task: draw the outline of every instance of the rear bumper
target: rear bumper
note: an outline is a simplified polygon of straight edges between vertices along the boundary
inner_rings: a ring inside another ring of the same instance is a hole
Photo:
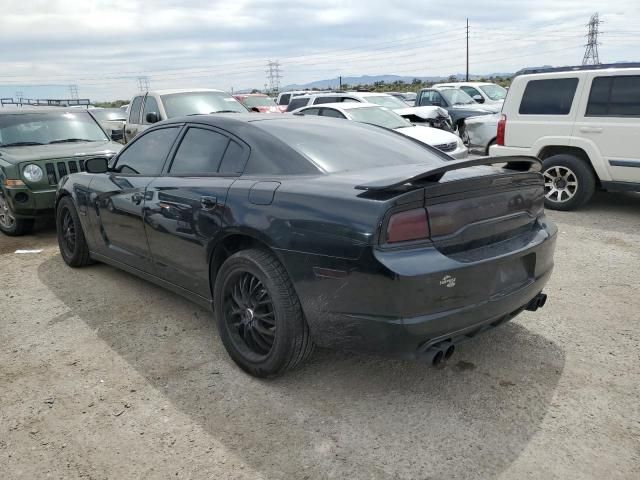
[[[493,145],[490,147],[489,154],[491,156],[527,156],[531,155],[536,156],[536,154],[532,153],[529,148],[515,147],[511,147],[499,145]]]
[[[409,253],[400,251],[382,252],[374,250],[370,259],[366,253],[358,262],[318,257],[295,258],[288,254],[284,259],[287,270],[294,270],[293,276],[302,275],[304,279],[295,285],[314,339],[317,345],[410,358],[420,357],[426,346],[443,341],[468,337],[514,318],[544,288],[552,272],[556,229],[554,225],[546,223],[533,239],[507,254],[484,261],[464,262],[454,260],[431,247]],[[524,273],[513,265],[526,266]],[[375,265],[368,260],[374,260],[379,268],[362,265]],[[301,271],[315,265],[309,273]]]
[[[55,202],[56,188],[36,191],[29,188],[23,187],[21,188],[5,188],[6,198],[13,212],[17,218],[32,218],[43,215],[49,215],[53,213]]]

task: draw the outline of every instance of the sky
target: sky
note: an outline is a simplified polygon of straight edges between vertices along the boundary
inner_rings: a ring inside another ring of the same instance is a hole
[[[602,20],[599,51],[601,62],[639,61],[640,7],[638,0],[597,1],[585,0],[477,0],[473,1],[409,0],[206,0],[0,0],[0,97],[13,97],[20,91],[27,97],[69,97],[69,85],[77,85],[79,97],[98,101],[130,98],[139,90],[138,77],[146,75],[152,89],[201,87],[234,90],[265,87],[268,60],[279,61],[283,85],[347,76],[371,75],[446,76],[465,71],[465,21],[470,18],[470,73],[513,72],[527,66],[581,64],[589,16],[598,11]]]

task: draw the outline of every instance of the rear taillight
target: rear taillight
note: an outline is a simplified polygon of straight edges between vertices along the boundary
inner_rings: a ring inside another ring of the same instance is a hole
[[[502,114],[498,122],[497,127],[497,131],[496,144],[502,146],[504,146],[505,139],[506,119],[507,121],[506,115]]]
[[[392,214],[387,224],[386,237],[386,243],[394,243],[419,240],[429,238],[429,229],[427,213],[424,208],[420,208]]]

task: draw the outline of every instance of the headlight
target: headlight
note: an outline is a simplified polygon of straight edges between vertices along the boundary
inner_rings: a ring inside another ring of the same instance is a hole
[[[37,182],[43,179],[43,170],[38,166],[34,164],[30,164],[25,166],[23,170],[23,175],[25,179],[31,182]]]

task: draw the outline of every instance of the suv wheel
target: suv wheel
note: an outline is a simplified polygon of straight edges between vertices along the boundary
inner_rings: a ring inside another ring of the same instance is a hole
[[[549,157],[543,161],[543,168],[542,172],[545,184],[545,207],[550,209],[567,211],[579,208],[588,202],[595,192],[596,178],[590,167],[582,160],[574,156],[566,154],[557,154]]]
[[[284,267],[271,253],[256,248],[235,253],[224,262],[217,275],[214,291],[215,314],[221,339],[229,355],[243,370],[257,377],[274,376],[294,367],[309,356],[313,347],[308,328],[298,297]]]
[[[34,219],[20,219],[15,217],[10,207],[6,201],[4,194],[0,193],[0,231],[9,236],[20,236],[28,233],[33,229]]]

